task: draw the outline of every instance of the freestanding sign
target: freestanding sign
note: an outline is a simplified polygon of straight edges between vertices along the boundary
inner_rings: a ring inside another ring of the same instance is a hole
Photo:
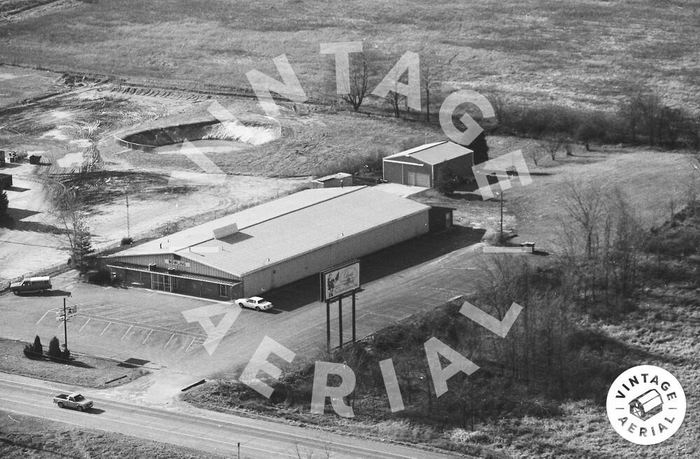
[[[360,265],[359,261],[353,261],[349,263],[326,271],[321,273],[321,287],[322,301],[332,301],[335,299],[360,288]]]
[[[321,301],[326,302],[327,334],[327,348],[330,352],[331,329],[330,326],[330,303],[338,300],[339,325],[339,347],[342,348],[343,342],[342,311],[342,300],[344,296],[352,295],[352,341],[354,342],[356,338],[356,293],[360,288],[360,263],[358,259],[353,261],[334,267],[320,273],[320,287]]]

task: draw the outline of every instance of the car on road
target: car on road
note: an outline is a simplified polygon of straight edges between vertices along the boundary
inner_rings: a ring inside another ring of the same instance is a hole
[[[252,296],[254,297],[237,299],[233,302],[242,308],[254,309],[260,311],[270,310],[273,306],[269,301],[267,301],[262,298],[257,296]]]
[[[76,409],[80,411],[85,411],[91,409],[93,405],[92,401],[85,398],[82,394],[78,393],[74,393],[70,394],[60,394],[54,397],[53,402],[57,404],[61,408],[67,408]]]

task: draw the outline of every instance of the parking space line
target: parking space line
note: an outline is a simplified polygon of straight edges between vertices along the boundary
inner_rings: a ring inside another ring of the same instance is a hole
[[[124,339],[131,330],[133,327],[133,325],[131,325],[124,334],[121,339],[123,341]]]
[[[142,343],[143,344],[147,343],[146,342],[153,332],[153,329],[151,329]]]
[[[89,316],[87,320],[83,325],[82,325],[78,331],[80,333],[86,325],[90,322],[91,318]]]
[[[113,322],[108,322],[107,326],[105,327],[100,335],[101,336],[102,336],[112,323]]]
[[[91,306],[82,305],[79,305],[82,312],[86,311],[92,313],[92,312],[104,309],[112,308],[113,309],[112,305]]]
[[[53,310],[51,309],[49,310],[47,310],[41,318],[37,321],[35,325],[37,325]]]
[[[193,338],[191,342],[185,350],[185,353],[187,353],[190,349],[194,343],[196,339],[197,338]]]
[[[165,349],[171,341],[175,335],[175,333],[171,334],[171,335],[169,339],[166,343],[163,348]]]

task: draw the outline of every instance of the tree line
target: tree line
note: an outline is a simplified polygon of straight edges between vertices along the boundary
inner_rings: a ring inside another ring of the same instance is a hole
[[[543,139],[555,139],[560,143],[579,142],[589,148],[592,143],[622,143],[667,148],[700,148],[700,116],[687,108],[668,105],[660,95],[649,89],[641,86],[624,94],[620,102],[610,110],[588,110],[553,104],[528,104],[515,102],[507,97],[491,93],[488,97],[496,113],[497,125],[484,125],[487,131]],[[457,56],[441,57],[429,50],[422,50],[420,54],[420,83],[422,107],[420,113],[409,108],[406,96],[391,90],[382,101],[377,100],[374,106],[383,107],[396,118],[402,117],[432,123],[438,121],[434,115],[446,96],[443,80],[447,78],[447,70]],[[327,78],[328,82],[322,90],[323,97],[333,106],[346,106],[356,112],[371,98],[372,83],[380,77],[387,58],[371,46],[366,46],[363,51],[349,55],[349,93],[340,95],[335,93],[335,79]],[[397,83],[407,83],[407,72]],[[455,113],[453,118],[458,119],[461,114]],[[473,110],[465,106],[464,111]],[[482,114],[469,113],[478,117]]]

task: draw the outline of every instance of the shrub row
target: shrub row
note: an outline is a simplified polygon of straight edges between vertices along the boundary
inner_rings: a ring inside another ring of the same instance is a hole
[[[629,96],[613,111],[587,111],[564,106],[552,105],[529,106],[511,103],[497,96],[490,97],[498,120],[498,126],[494,128],[493,132],[537,138],[559,137],[580,142],[588,146],[591,142],[641,144],[666,148],[700,148],[700,118],[683,108],[676,108],[665,105],[657,94],[646,92],[640,92]]]
[[[47,354],[48,358],[54,361],[66,361],[70,360],[70,354],[69,349],[61,350],[59,341],[57,337],[53,337],[50,342]],[[25,356],[31,359],[44,359],[43,346],[38,335],[35,338],[34,343],[25,345],[23,352]]]

